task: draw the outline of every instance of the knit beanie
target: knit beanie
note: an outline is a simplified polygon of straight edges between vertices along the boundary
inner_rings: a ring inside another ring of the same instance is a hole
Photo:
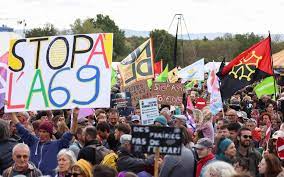
[[[92,168],[93,168],[91,164],[87,161],[83,159],[79,159],[81,160],[78,160],[74,166],[78,166],[85,174],[86,172],[87,177],[91,177],[93,176],[92,172]]]
[[[39,126],[39,131],[41,129],[46,131],[52,135],[53,133],[53,126],[52,122],[48,121],[43,121]]]
[[[161,116],[156,117],[154,121],[154,123],[157,122],[161,123],[163,126],[167,126],[167,121],[165,117],[161,115]]]
[[[222,140],[221,144],[220,142],[218,149],[219,148],[221,153],[225,153],[224,152],[228,147],[232,142],[233,144],[233,141],[228,138],[224,138],[226,139]]]

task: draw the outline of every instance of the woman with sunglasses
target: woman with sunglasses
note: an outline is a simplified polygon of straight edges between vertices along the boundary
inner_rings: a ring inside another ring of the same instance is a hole
[[[57,174],[56,177],[71,177],[71,167],[76,163],[76,159],[75,155],[72,150],[67,149],[63,149],[58,153],[57,157],[58,165],[56,169]]]
[[[78,160],[75,164],[75,165],[72,166],[71,171],[71,176],[74,177],[91,177],[93,176],[92,171],[93,166],[87,161],[83,159]]]

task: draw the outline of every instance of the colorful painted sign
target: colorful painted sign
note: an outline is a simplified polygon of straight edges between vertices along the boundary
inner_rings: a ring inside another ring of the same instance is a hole
[[[154,68],[153,59],[152,48],[151,39],[149,39],[146,41],[141,45],[137,48],[124,59],[123,59],[118,67],[121,76],[122,84],[123,86],[127,86],[136,82],[136,81],[145,80],[152,78],[154,78]]]
[[[7,78],[7,82],[6,99],[8,104],[4,107],[6,112],[12,112],[34,110],[67,109],[76,107],[83,108],[109,107],[110,103],[112,50],[113,38],[113,34],[109,33],[99,34],[85,34],[47,37],[21,39],[17,40],[11,40],[10,45],[8,62],[9,68]]]

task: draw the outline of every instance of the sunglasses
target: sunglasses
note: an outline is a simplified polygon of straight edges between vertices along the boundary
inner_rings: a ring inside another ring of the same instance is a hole
[[[82,174],[80,173],[71,173],[71,176],[76,177],[77,177]]]
[[[19,159],[23,158],[26,159],[30,156],[27,155],[16,155],[16,158]]]
[[[252,136],[247,135],[243,135],[243,138],[247,139],[249,139],[247,138],[252,139]]]

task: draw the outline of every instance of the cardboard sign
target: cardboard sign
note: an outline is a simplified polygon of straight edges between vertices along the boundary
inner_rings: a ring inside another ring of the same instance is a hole
[[[138,104],[140,99],[151,98],[151,93],[146,80],[142,80],[144,81],[139,81],[129,86],[125,87],[122,88],[122,91],[126,92],[130,92],[131,96],[132,104],[133,107],[137,107]]]
[[[85,108],[94,108],[98,107],[103,108],[110,106],[111,76],[112,48],[113,34],[108,33],[102,34],[88,34],[44,37],[13,40],[10,41],[9,57],[8,58],[9,68],[7,78],[8,83],[6,93],[7,106],[5,106],[5,112],[17,112],[34,110],[69,109],[74,107]]]
[[[131,96],[129,92],[124,92],[120,93],[112,94],[112,107],[121,108],[126,107],[130,107],[131,105]]]
[[[141,114],[142,125],[150,125],[154,124],[154,120],[158,115],[159,117],[159,112],[157,98],[151,98],[147,99],[144,99],[139,101]]]
[[[156,96],[159,104],[169,105],[178,106],[181,104],[182,104],[183,99],[183,95],[184,89],[181,83],[153,83],[151,92],[153,97]]]
[[[180,155],[181,153],[182,137],[182,133],[180,128],[170,127],[148,126],[132,126],[132,138],[131,142],[132,146],[134,152],[141,152],[150,154],[154,154],[156,150],[156,148],[159,148],[160,152],[160,154],[167,155]]]

